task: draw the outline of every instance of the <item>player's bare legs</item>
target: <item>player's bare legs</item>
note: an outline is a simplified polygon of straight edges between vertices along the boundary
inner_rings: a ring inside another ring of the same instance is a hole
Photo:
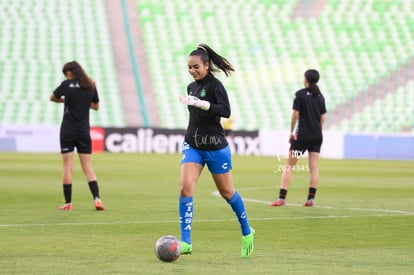
[[[60,155],[62,155],[63,167],[63,176],[62,180],[63,184],[71,184],[72,182],[73,161],[73,157],[74,153],[72,152],[68,152],[70,153],[64,153]]]
[[[91,159],[91,154],[81,154],[80,152],[79,157],[82,169],[86,177],[88,182],[92,181],[96,181],[97,179],[96,175],[93,169]]]
[[[189,163],[184,163],[181,165],[180,186],[180,196],[185,197],[189,197],[193,196],[196,185],[197,182],[203,169],[203,168],[200,164],[191,162],[187,162]]]
[[[232,173],[230,172],[226,172],[228,173],[220,174],[212,174],[215,184],[220,194],[224,199],[228,200],[234,195],[235,191],[233,182]]]
[[[314,199],[318,185],[319,173],[318,164],[320,152],[309,152],[309,160],[310,180],[309,179],[310,184],[309,191],[307,200],[304,204],[304,206],[310,207],[314,206]]]
[[[281,184],[280,188],[283,189],[288,190],[289,185],[291,180],[291,174],[293,169],[292,169],[296,164],[298,160],[298,158],[293,156],[294,155],[290,152],[285,164],[285,165],[281,178]]]
[[[290,150],[288,158],[286,160],[284,168],[282,174],[281,179],[280,190],[278,199],[270,204],[270,206],[284,206],[285,204],[285,200],[291,179],[292,169],[296,164],[298,160],[298,159]]]
[[[320,153],[316,152],[309,152],[309,160],[310,178],[310,187],[315,188],[319,187],[318,186],[319,172],[318,165],[319,157]]]
[[[73,161],[73,152],[70,152],[66,153],[61,153],[63,165],[63,176],[62,174],[63,191],[65,200],[65,204],[59,207],[60,210],[72,210],[71,196],[72,194],[72,181]]]
[[[81,166],[86,178],[91,192],[93,197],[96,210],[104,210],[104,207],[99,195],[99,189],[96,175],[92,167],[91,154],[83,153],[78,153],[79,157]]]

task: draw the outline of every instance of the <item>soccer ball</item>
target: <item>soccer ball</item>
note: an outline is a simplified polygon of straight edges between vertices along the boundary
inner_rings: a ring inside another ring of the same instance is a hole
[[[181,249],[179,240],[175,237],[171,235],[161,236],[156,242],[155,245],[155,253],[158,258],[162,261],[167,262],[172,262],[176,260],[181,254]]]

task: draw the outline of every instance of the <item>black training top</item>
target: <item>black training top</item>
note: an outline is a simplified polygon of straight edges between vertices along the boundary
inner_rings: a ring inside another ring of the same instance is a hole
[[[321,115],[325,114],[326,110],[325,101],[323,95],[313,96],[311,92],[305,88],[300,90],[295,93],[295,98],[293,104],[293,109],[299,111],[299,122],[298,135],[297,139],[303,141],[317,141],[322,140]]]
[[[99,101],[98,93],[96,89],[88,91],[80,87],[77,80],[65,80],[56,89],[53,93],[56,98],[64,97],[64,111],[62,124],[68,125],[78,128],[89,129],[89,111],[91,103],[98,103]]]
[[[224,131],[220,122],[220,117],[229,117],[231,112],[230,105],[227,93],[221,82],[210,73],[208,73],[205,78],[190,83],[187,88],[187,94],[191,95],[203,100],[210,102],[210,107],[208,111],[205,111],[193,106],[188,106],[189,114],[189,123],[185,137],[185,141],[195,148],[209,151],[222,149],[228,145],[224,135]]]

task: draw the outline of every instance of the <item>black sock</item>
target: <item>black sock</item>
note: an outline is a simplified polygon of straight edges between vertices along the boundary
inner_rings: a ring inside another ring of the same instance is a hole
[[[99,199],[99,190],[97,181],[90,181],[89,183],[88,181],[89,188],[92,194],[94,200],[95,199]]]
[[[287,191],[289,190],[285,189],[280,189],[279,195],[278,199],[285,199],[287,194]]]
[[[309,191],[307,200],[315,199],[314,198],[316,194],[317,189],[312,187],[311,188],[310,186]]]
[[[71,203],[72,188],[72,184],[71,183],[69,184],[63,184],[63,190],[65,199],[65,203]]]

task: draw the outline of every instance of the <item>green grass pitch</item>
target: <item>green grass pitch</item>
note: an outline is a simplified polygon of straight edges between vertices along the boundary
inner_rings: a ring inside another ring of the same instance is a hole
[[[74,166],[73,195],[74,211],[68,212],[56,210],[63,201],[61,182],[61,160],[59,154],[30,154],[0,153],[0,274],[414,274],[414,161],[320,160],[320,183],[314,209],[300,206],[305,200],[308,186],[308,171],[295,171],[293,175],[286,208],[271,208],[267,204],[275,199],[279,188],[280,172],[275,171],[280,163],[277,158],[245,156],[233,156],[233,174],[236,187],[244,198],[250,223],[256,229],[255,250],[250,259],[240,258],[241,243],[239,226],[230,208],[223,199],[214,195],[215,187],[206,168],[196,188],[193,230],[193,254],[181,256],[175,263],[160,262],[154,255],[154,243],[160,236],[170,234],[179,237],[178,208],[179,174],[180,155],[124,154],[97,154],[93,156],[93,164],[99,179],[101,195],[107,209],[101,212],[95,211],[90,193],[76,157]],[[298,164],[306,166],[306,158]]]

